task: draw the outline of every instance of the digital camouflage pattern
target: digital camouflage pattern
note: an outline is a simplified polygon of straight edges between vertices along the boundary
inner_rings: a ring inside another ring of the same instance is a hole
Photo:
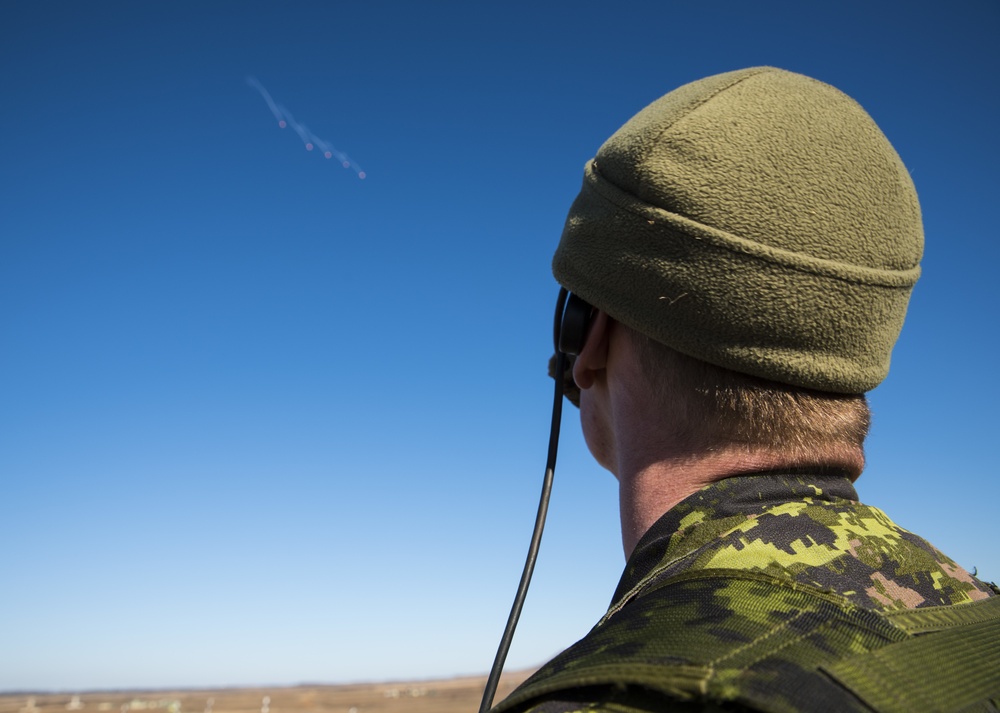
[[[908,710],[906,701],[948,700],[939,710],[1000,710],[1000,600],[995,587],[979,581],[924,540],[897,526],[882,511],[860,504],[850,480],[839,474],[784,474],[738,476],[713,483],[671,509],[644,535],[630,558],[608,612],[588,636],[547,664],[496,709],[540,713],[749,710],[808,711]],[[961,648],[971,656],[949,674],[947,664]],[[912,634],[942,630],[914,649]],[[881,660],[872,657],[890,650],[898,652]]]
[[[861,504],[849,479],[840,475],[791,475],[761,474],[724,479],[708,486],[672,508],[643,537],[629,561],[613,600],[620,606],[646,585],[690,570],[733,569],[763,572],[840,594],[861,607],[878,610],[906,609],[922,606],[958,604],[986,598],[991,590],[923,539],[897,526],[879,509]]]

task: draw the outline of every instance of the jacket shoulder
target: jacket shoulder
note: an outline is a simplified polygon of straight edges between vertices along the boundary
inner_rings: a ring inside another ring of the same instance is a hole
[[[858,607],[842,597],[757,572],[704,572],[678,577],[644,591],[593,629],[590,634],[544,667],[500,705],[497,710],[545,713],[675,711],[819,711],[1000,710],[1000,596],[975,603],[882,614]]]

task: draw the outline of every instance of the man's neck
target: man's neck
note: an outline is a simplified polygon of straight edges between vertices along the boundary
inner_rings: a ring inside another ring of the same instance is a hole
[[[623,544],[626,559],[630,556],[638,541],[659,518],[683,500],[713,482],[737,475],[758,472],[800,468],[807,466],[840,468],[851,474],[859,474],[863,465],[863,455],[859,452],[856,458],[831,459],[823,463],[810,459],[766,452],[740,452],[736,450],[724,450],[692,455],[654,459],[621,457],[615,474],[619,481],[620,512]]]

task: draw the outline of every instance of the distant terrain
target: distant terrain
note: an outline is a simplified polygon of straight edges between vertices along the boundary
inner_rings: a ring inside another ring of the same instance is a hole
[[[0,713],[257,713],[469,713],[478,710],[486,677],[465,677],[444,680],[337,685],[304,685],[292,687],[278,687],[85,692],[79,694],[32,692],[0,694]],[[495,699],[501,700],[532,672],[523,671],[504,674]]]

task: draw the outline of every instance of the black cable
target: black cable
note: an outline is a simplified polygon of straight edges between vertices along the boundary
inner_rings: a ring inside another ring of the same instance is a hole
[[[567,364],[567,355],[557,350],[555,374],[555,393],[545,474],[533,532],[525,564],[515,597],[485,689],[479,713],[485,713],[491,708],[502,671],[524,603],[538,553],[553,482],[558,446],[563,395],[563,377]],[[560,306],[564,299],[561,295]]]

